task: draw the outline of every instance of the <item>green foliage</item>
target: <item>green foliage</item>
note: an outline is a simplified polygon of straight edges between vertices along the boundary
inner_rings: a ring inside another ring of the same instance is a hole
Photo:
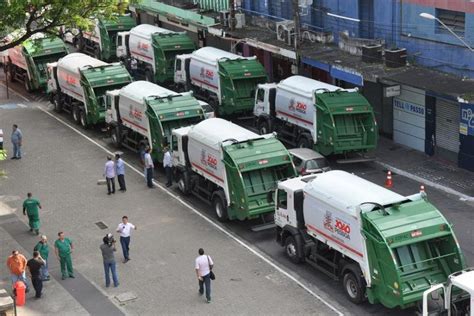
[[[40,32],[47,33],[58,34],[61,26],[83,29],[89,29],[92,25],[91,17],[111,19],[114,15],[124,13],[127,8],[129,3],[133,3],[136,1],[118,0],[0,0],[1,11],[0,22],[0,38],[10,33],[14,30],[22,29],[24,31],[14,36],[13,41],[6,44],[0,42],[0,51],[2,51],[15,46],[27,39],[32,35]]]

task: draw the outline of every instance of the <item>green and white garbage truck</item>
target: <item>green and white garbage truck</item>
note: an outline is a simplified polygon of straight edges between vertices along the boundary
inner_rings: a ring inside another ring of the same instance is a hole
[[[106,109],[106,91],[118,89],[130,83],[132,78],[122,63],[115,63],[109,64],[89,56],[82,53],[72,53],[62,58],[56,63],[48,64],[48,92],[50,100],[54,105],[54,109],[58,112],[64,110],[72,114],[74,121],[86,128],[90,125],[105,123]]]
[[[184,127],[173,130],[173,164],[177,172],[179,189],[185,194],[192,193],[206,201],[211,202],[219,221],[238,219],[242,220],[260,217],[274,211],[273,201],[271,197],[276,187],[277,182],[295,176],[296,172],[288,151],[274,135],[259,135],[228,121],[218,118],[209,118],[193,126]]]
[[[128,15],[121,15],[109,20],[99,18],[101,19],[94,19],[94,28],[89,31],[82,31],[76,40],[76,45],[79,50],[104,61],[118,61],[117,52],[117,46],[122,45],[121,41],[122,37],[118,37],[118,33],[127,31],[136,26],[136,22],[134,18]]]
[[[46,90],[47,84],[47,64],[53,62],[68,54],[68,51],[64,43],[60,38],[53,36],[47,36],[42,33],[38,33],[22,43],[8,50],[8,64],[7,62],[9,81],[23,81],[25,88],[28,92],[35,90]]]
[[[134,150],[139,150],[140,145],[145,143],[150,146],[153,159],[162,162],[164,145],[170,144],[173,129],[198,123],[204,119],[204,112],[198,100],[194,98],[190,92],[178,93],[146,81],[135,81],[117,90],[107,91],[107,105],[108,109],[107,122],[112,134],[112,140],[116,146],[124,146]]]
[[[348,90],[301,76],[291,76],[277,84],[273,83],[259,85],[255,95],[254,114],[256,118],[256,125],[260,133],[264,134],[272,131],[276,131],[280,140],[294,147],[312,148],[323,155],[342,154],[353,152],[364,152],[376,148],[378,136],[377,125],[372,107],[366,99],[354,89]]]
[[[255,57],[244,57],[234,54],[212,47],[203,47],[190,54],[180,55],[176,56],[175,71],[175,75],[174,80],[179,90],[193,90],[195,96],[207,102],[214,107],[216,113],[219,117],[234,116],[252,112],[256,87],[261,83],[267,82],[267,76],[264,68]]]
[[[355,303],[361,303],[367,298],[371,304],[380,303],[388,308],[405,308],[420,304],[423,300],[423,293],[432,286],[446,282],[449,275],[465,268],[464,258],[451,225],[436,207],[429,202],[424,192],[408,196],[403,196],[347,172],[335,170],[320,174],[300,177],[280,182],[275,197],[275,223],[277,227],[277,242],[284,246],[287,255],[295,263],[305,261],[329,276],[342,281],[343,288],[350,300]]]
[[[118,34],[117,57],[129,61],[133,58],[137,61],[137,75],[149,81],[161,84],[172,84],[174,80],[174,70],[175,56],[179,54],[187,54],[192,52],[196,49],[196,45],[188,35],[184,32],[177,32],[144,23],[133,28],[128,32],[121,32]]]

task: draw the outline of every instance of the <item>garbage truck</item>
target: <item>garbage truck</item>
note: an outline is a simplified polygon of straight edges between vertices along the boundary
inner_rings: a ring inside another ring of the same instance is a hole
[[[6,66],[8,67],[8,77],[10,81],[18,81],[23,82],[26,91],[30,92],[34,90],[46,90],[47,82],[47,64],[56,61],[69,53],[63,41],[59,38],[55,36],[47,36],[42,33],[37,33],[22,43],[8,50],[8,62]]]
[[[275,197],[275,209],[276,241],[283,246],[289,259],[295,263],[306,262],[334,279],[342,281],[342,286],[349,300],[355,303],[361,303],[367,298],[371,304],[379,303],[388,308],[406,308],[420,304],[423,300],[423,293],[432,286],[446,282],[451,274],[466,268],[463,255],[451,225],[436,207],[429,202],[424,192],[408,196],[401,195],[344,171],[334,170],[319,174],[300,177],[279,182]]]
[[[220,117],[226,117],[252,113],[254,96],[257,85],[261,83],[267,82],[267,76],[264,68],[255,57],[244,57],[234,54],[212,47],[203,47],[190,54],[176,55],[174,80],[178,90],[193,90],[195,96],[207,102],[214,107],[216,114]]]
[[[81,53],[72,53],[62,58],[56,63],[48,64],[48,92],[50,101],[53,103],[55,111],[60,112],[63,110],[72,114],[74,121],[86,128],[93,125],[105,123],[106,110],[106,91],[118,89],[130,83],[132,78],[122,63],[114,63],[110,64]]]
[[[106,103],[110,113],[107,117],[107,124],[112,134],[113,143],[117,146],[123,146],[136,151],[144,144],[148,144],[151,149],[152,159],[162,162],[163,158],[163,146],[171,143],[172,129],[190,125],[200,122],[204,117],[204,112],[198,100],[194,98],[190,92],[178,93],[146,81],[135,81],[119,89],[107,91],[107,98]]]
[[[187,54],[192,52],[196,49],[196,45],[188,35],[184,32],[177,32],[144,23],[133,28],[128,32],[121,32],[118,34],[117,57],[128,61],[132,58],[137,59],[137,75],[151,82],[162,84],[173,84],[174,78],[174,70],[175,56],[179,54]]]
[[[280,140],[294,147],[312,148],[325,156],[333,154],[344,154],[352,152],[364,152],[376,148],[378,133],[374,112],[372,107],[364,97],[354,89],[345,89],[301,76],[292,76],[277,83],[259,84],[255,96],[254,114],[257,128],[261,134],[276,131]]]
[[[136,25],[134,18],[128,15],[121,15],[111,18],[113,19],[106,19],[100,18],[94,19],[94,26],[92,30],[88,31],[82,31],[75,39],[79,51],[86,53],[98,59],[106,61],[117,61],[117,46],[123,44],[117,42],[122,39],[116,35],[120,32],[128,31]]]
[[[185,194],[192,193],[207,202],[211,202],[219,221],[224,221],[237,219],[242,220],[261,217],[274,211],[273,202],[271,197],[276,187],[277,182],[295,176],[296,172],[288,151],[273,134],[259,135],[221,118],[209,118],[195,125],[174,129],[172,146],[173,158],[173,164],[175,168],[180,191]]]

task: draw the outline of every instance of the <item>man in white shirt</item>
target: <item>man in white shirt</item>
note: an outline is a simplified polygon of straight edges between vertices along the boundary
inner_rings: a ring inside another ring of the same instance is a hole
[[[149,188],[153,188],[154,187],[153,182],[153,173],[154,165],[153,160],[150,153],[150,148],[147,148],[145,153],[144,158],[145,167],[146,171],[147,185]]]
[[[116,193],[115,192],[115,180],[114,182],[116,172],[115,167],[114,161],[112,160],[111,156],[107,156],[107,162],[105,163],[104,174],[106,178],[108,193],[108,195]]]
[[[129,255],[129,251],[130,237],[132,229],[136,231],[137,227],[131,223],[128,222],[128,217],[123,215],[122,219],[122,223],[119,224],[116,231],[120,234],[120,241],[123,252],[124,259],[123,263],[127,263],[130,259]]]
[[[211,303],[211,282],[210,275],[214,264],[211,257],[207,255],[204,255],[204,251],[201,247],[198,251],[199,255],[195,260],[195,267],[196,273],[199,283],[199,294],[202,295],[204,294],[204,284],[206,289],[206,295],[207,303]]]
[[[164,148],[163,167],[164,167],[167,179],[167,181],[166,186],[169,187],[172,185],[172,160],[171,155],[169,150],[169,146],[165,146]]]

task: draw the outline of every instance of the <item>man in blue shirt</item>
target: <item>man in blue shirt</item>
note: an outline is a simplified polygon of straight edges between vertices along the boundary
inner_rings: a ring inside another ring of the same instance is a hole
[[[120,154],[116,154],[115,157],[116,175],[117,173],[118,183],[120,188],[119,190],[123,192],[127,191],[126,190],[125,177],[125,166],[124,162],[121,158]]]
[[[168,145],[167,147],[166,145],[164,148],[163,166],[165,170],[167,180],[166,185],[168,187],[170,187],[172,184],[172,160]]]
[[[116,193],[115,192],[115,166],[114,161],[113,161],[111,156],[107,156],[107,161],[104,168],[104,175],[106,178],[108,193],[108,195]]]
[[[13,145],[13,155],[10,159],[21,159],[21,155],[22,137],[22,133],[17,124],[13,124],[13,130],[11,136],[11,141]]]

